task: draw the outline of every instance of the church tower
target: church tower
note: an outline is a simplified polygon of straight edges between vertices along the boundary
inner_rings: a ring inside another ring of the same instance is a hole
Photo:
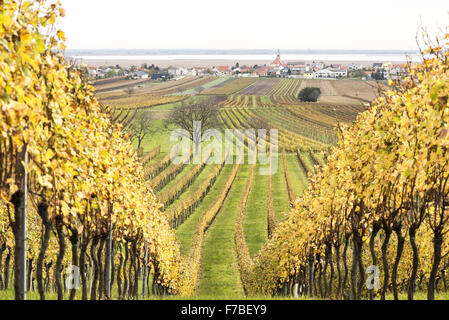
[[[286,65],[286,64],[282,62],[280,56],[280,52],[278,48],[276,58],[271,64],[271,66],[276,67],[285,67]]]

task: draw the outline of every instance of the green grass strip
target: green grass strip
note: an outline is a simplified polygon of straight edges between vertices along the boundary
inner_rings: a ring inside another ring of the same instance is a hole
[[[287,153],[286,157],[287,163],[288,168],[293,190],[296,196],[298,196],[302,195],[307,186],[307,180],[306,176],[302,170],[301,169],[297,160],[297,155],[294,153]]]
[[[288,195],[284,175],[284,170],[281,158],[281,154],[278,157],[278,168],[277,172],[272,175],[272,190],[273,204],[276,214],[281,221],[285,218],[285,214],[288,214],[290,210]]]
[[[198,293],[199,295],[231,299],[243,295],[243,289],[241,283],[236,254],[234,238],[235,222],[239,203],[248,179],[251,167],[250,165],[244,164],[240,168],[235,181],[224,203],[213,224],[207,232],[203,249],[202,272],[202,277],[199,284]]]
[[[220,193],[232,169],[233,165],[225,165],[213,186],[200,204],[188,218],[176,230],[176,234],[180,242],[181,251],[185,256],[189,253],[196,225],[201,215],[215,200]],[[209,173],[213,166],[211,165],[206,165],[205,169],[195,181],[195,183],[188,189],[195,190],[195,185],[199,186]],[[178,201],[182,200],[184,197],[188,197],[189,192],[187,191],[180,197]]]
[[[243,223],[243,228],[250,255],[253,257],[267,240],[267,219],[266,215],[267,211],[266,206],[267,189],[268,179],[266,175],[260,175],[259,172],[260,165],[257,164],[255,170],[253,185],[248,198],[246,214]]]

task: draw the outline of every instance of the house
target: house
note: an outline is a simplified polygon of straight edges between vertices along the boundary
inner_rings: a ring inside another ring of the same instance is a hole
[[[305,70],[301,68],[295,67],[291,68],[289,68],[291,76],[292,75],[301,75]]]
[[[95,67],[88,67],[88,75],[90,78],[94,78],[98,75],[97,70]]]
[[[341,69],[342,68],[342,64],[331,64],[330,67],[332,69]]]
[[[181,67],[180,67],[176,69],[176,76],[184,76],[188,74],[188,69]]]
[[[298,68],[300,69],[305,68],[305,62],[303,61],[296,61],[294,62],[289,62],[287,63],[287,67],[289,67],[291,69]]]
[[[316,71],[314,74],[314,78],[338,78],[347,77],[347,71],[345,70],[334,70],[324,69],[322,70]]]
[[[324,62],[317,62],[313,61],[311,65],[312,68],[315,69],[319,69],[317,70],[324,69],[325,65]]]
[[[374,70],[381,69],[383,67],[383,63],[373,63],[373,66],[372,66]]]
[[[404,73],[405,73],[405,65],[403,64],[393,64],[390,69],[390,72],[391,74],[400,75]]]
[[[242,70],[238,67],[234,67],[236,68],[232,68],[232,73],[240,73],[241,71]]]
[[[314,73],[314,78],[333,78],[333,72],[331,70],[327,69],[321,69],[323,70],[319,70]]]
[[[364,67],[360,64],[356,64],[352,63],[348,66],[348,70],[352,71],[357,70],[359,70],[363,68]]]
[[[340,69],[338,70],[334,70],[332,71],[334,75],[335,78],[342,78],[347,77],[347,70]]]
[[[96,72],[96,76],[99,78],[103,78],[105,77],[107,72],[106,69],[102,69],[101,67],[97,69]]]
[[[407,74],[404,64],[393,64],[389,70],[388,78],[396,80],[400,79]]]
[[[270,69],[266,67],[260,67],[255,70],[255,74],[259,76],[259,77],[263,76],[267,76],[267,71]]]
[[[276,72],[276,74],[278,77],[282,77],[285,78],[290,76],[291,74],[291,70],[288,68],[284,68],[279,70]]]
[[[135,80],[138,79],[147,79],[148,77],[148,72],[137,70],[139,71],[136,71],[130,74],[130,78]]]
[[[271,69],[267,69],[267,76],[276,76],[276,73],[278,70],[270,68]]]
[[[193,69],[196,76],[200,75],[204,75],[208,73],[208,72],[207,68],[203,67],[194,67]]]
[[[173,77],[177,75],[177,69],[175,68],[170,68],[166,71]]]
[[[230,67],[228,66],[216,66],[218,67],[213,67],[212,72],[217,75],[224,75],[229,73],[230,69]]]
[[[313,79],[314,77],[314,72],[312,71],[308,71],[304,72],[304,78],[307,79]]]

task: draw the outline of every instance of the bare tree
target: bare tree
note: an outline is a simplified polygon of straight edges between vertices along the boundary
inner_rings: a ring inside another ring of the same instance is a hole
[[[151,122],[152,118],[148,115],[142,115],[142,116],[131,123],[129,128],[133,138],[137,139],[138,146],[137,144],[138,151],[139,149],[140,151],[141,145],[145,137],[153,133],[154,131],[152,127],[151,126]]]
[[[135,92],[135,89],[132,87],[128,87],[123,90],[129,97],[130,96]]]
[[[182,101],[180,106],[174,109],[166,122],[166,126],[173,125],[176,127],[186,130],[188,133],[188,138],[198,144],[201,142],[201,137],[206,130],[220,127],[220,123],[218,115],[218,109],[217,104],[224,98],[220,97],[209,97],[207,98],[193,102]],[[194,124],[196,121],[200,122],[200,126]]]
[[[200,93],[206,89],[202,86],[200,86],[195,88],[194,87],[194,91],[198,94],[202,94]]]

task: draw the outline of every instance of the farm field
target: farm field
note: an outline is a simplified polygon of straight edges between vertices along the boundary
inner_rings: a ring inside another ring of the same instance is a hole
[[[112,108],[143,108],[155,106],[183,100],[189,95],[193,93],[195,88],[206,86],[212,86],[218,82],[224,81],[226,79],[217,79],[214,77],[186,77],[179,80],[171,80],[163,82],[147,80],[124,80],[120,79],[116,82],[107,83],[108,89],[104,90],[100,84],[97,97],[102,104]]]
[[[107,106],[113,108],[124,109],[143,108],[166,104],[183,100],[186,97],[180,96],[164,96],[152,94],[132,94],[128,96],[122,96],[119,98],[114,97],[110,98],[100,99],[101,103],[103,103]]]
[[[233,94],[239,91],[248,87],[259,79],[255,78],[238,78],[236,79],[223,85],[224,86],[214,88],[204,93],[204,94],[213,95],[228,95]]]
[[[280,79],[276,84],[268,93],[268,95],[277,96],[290,96],[297,97],[304,81],[305,80],[295,79]]]
[[[216,84],[212,87],[207,88],[201,93],[206,94],[213,90],[224,87],[225,86],[238,79],[235,77],[226,77],[222,76],[224,77],[220,77],[217,79],[221,79],[225,80],[221,82],[217,84]]]
[[[373,81],[362,81],[364,82],[353,80],[341,80],[332,82],[333,87],[335,88],[339,95],[345,96],[351,98],[359,99],[368,103],[374,99],[378,96],[378,89],[381,85]]]
[[[304,79],[300,88],[311,87],[317,87],[321,89],[321,95],[319,98],[318,102],[325,104],[350,105],[365,105],[375,98],[372,89],[372,83],[365,81],[339,80],[309,79]],[[362,96],[357,96],[357,92],[361,92]]]
[[[222,86],[226,84],[231,78],[226,76],[221,76],[223,77],[217,77],[211,81],[205,83],[184,91],[174,93],[172,94],[181,95],[190,95],[202,92],[205,90],[210,89],[217,88]]]
[[[200,77],[191,76],[189,77],[185,77],[181,79],[175,80],[163,81],[159,81],[147,79],[129,80],[123,77],[119,77],[108,79],[102,80],[98,80],[93,82],[93,86],[95,87],[97,93],[104,91],[117,91],[129,87],[131,87],[136,90],[145,87],[151,87],[160,90],[176,86],[184,85],[190,82],[200,79]]]
[[[178,167],[164,162],[173,143],[168,140],[169,130],[163,124],[180,102],[173,102],[152,107],[138,109],[134,116],[131,108],[126,116],[124,110],[118,119],[127,125],[144,116],[150,117],[156,133],[143,141],[143,158],[148,172],[158,172],[150,178],[157,183],[156,195],[164,204],[163,211],[170,219],[181,245],[181,253],[186,256],[201,255],[195,296],[199,298],[229,298],[244,297],[242,280],[240,276],[241,262],[236,239],[244,239],[250,258],[255,258],[279,223],[286,218],[295,199],[303,194],[308,184],[308,173],[315,171],[315,166],[324,165],[328,150],[336,141],[336,126],[337,122],[350,123],[366,108],[359,103],[341,104],[346,98],[341,92],[347,93],[349,84],[335,85],[326,80],[309,81],[296,79],[242,78],[220,77],[203,84],[201,79],[192,80],[190,89],[166,96],[173,97],[189,95],[187,102],[217,94],[222,97],[217,106],[222,129],[244,129],[256,128],[279,129],[279,154],[277,160],[277,170],[270,176],[259,174],[259,170],[268,166],[258,162],[254,167],[246,163],[240,165],[236,174],[234,165],[214,165],[188,164]],[[302,87],[318,85],[326,95],[336,97],[339,103],[300,103],[295,96]],[[205,233],[202,246],[198,247],[195,238],[200,222],[226,191],[226,195]],[[354,87],[364,91],[364,98],[369,97],[365,82]],[[204,87],[200,93],[193,84]]]
[[[150,84],[153,85],[157,85],[157,82],[152,82],[150,79],[131,80],[126,79],[126,77],[116,77],[116,78],[100,80],[93,81],[92,84],[94,87],[96,92],[98,93],[123,89],[131,87],[137,87]]]
[[[279,79],[266,78],[262,78],[252,84],[246,88],[238,92],[238,94],[243,95],[266,95],[279,81]]]

